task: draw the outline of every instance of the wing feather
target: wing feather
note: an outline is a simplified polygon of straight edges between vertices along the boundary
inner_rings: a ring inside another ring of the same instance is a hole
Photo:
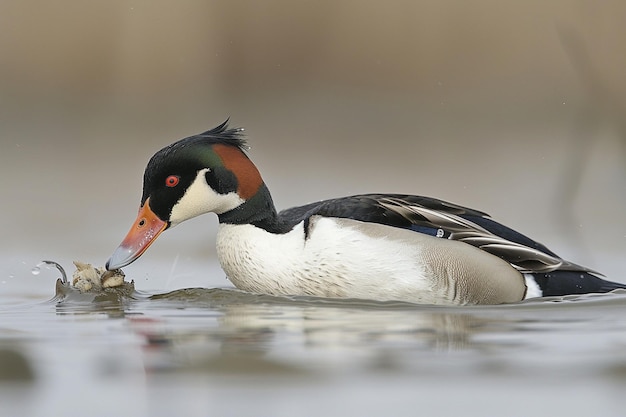
[[[486,213],[437,199],[421,196],[394,194],[366,194],[322,201],[285,210],[280,213],[286,231],[296,224],[314,215],[352,219],[361,221],[378,223],[459,241],[472,245],[507,261],[521,272],[538,273],[547,273],[558,270],[587,272],[599,275],[603,274],[564,260],[540,243],[491,219]]]
[[[566,261],[549,251],[542,245],[537,243],[532,247],[513,241],[497,234],[462,216],[462,213],[432,209],[420,204],[395,197],[384,197],[379,199],[378,203],[387,210],[399,214],[412,223],[419,226],[442,229],[447,232],[443,235],[453,240],[458,240],[477,247],[505,260],[522,272],[539,272],[544,273],[561,270],[584,271],[599,274],[587,268]],[[523,235],[519,236],[525,240],[533,241]],[[509,234],[514,232],[507,228]],[[481,213],[483,218],[488,216]]]

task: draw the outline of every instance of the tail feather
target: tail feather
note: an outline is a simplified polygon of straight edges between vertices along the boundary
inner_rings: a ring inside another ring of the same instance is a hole
[[[609,292],[616,289],[626,289],[626,284],[608,281],[598,277],[588,272],[580,271],[557,270],[549,273],[533,273],[527,275],[532,275],[542,292],[542,296],[560,296],[572,294],[602,293]]]

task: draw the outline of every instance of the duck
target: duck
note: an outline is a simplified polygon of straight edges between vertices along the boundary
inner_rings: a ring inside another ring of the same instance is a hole
[[[145,168],[141,201],[137,217],[126,236],[106,263],[106,270],[117,270],[136,261],[163,232],[189,219],[211,212],[216,214],[219,222],[216,243],[217,258],[228,279],[239,289],[247,292],[280,296],[303,296],[404,302],[439,305],[487,305],[517,303],[530,298],[606,292],[626,288],[626,284],[608,281],[598,272],[563,259],[542,244],[494,220],[484,212],[431,197],[396,194],[363,194],[325,200],[277,211],[269,190],[255,165],[247,155],[249,150],[243,129],[230,127],[228,119],[214,129],[176,141],[155,153]]]

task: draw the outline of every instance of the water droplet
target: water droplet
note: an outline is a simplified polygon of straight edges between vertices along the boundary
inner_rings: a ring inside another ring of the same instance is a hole
[[[31,269],[31,273],[34,275],[39,275],[41,271],[40,267],[38,266],[36,266]]]

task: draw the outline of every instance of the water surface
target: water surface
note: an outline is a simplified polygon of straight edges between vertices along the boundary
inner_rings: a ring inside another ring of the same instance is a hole
[[[520,415],[624,415],[626,384],[626,291],[608,294],[553,298],[503,306],[451,308],[359,300],[335,300],[306,297],[278,297],[250,294],[229,288],[187,288],[166,292],[136,290],[84,295],[54,283],[55,271],[43,270],[40,277],[22,276],[23,287],[5,281],[0,310],[0,385],[0,415],[71,416],[271,415],[276,416],[311,415]]]

